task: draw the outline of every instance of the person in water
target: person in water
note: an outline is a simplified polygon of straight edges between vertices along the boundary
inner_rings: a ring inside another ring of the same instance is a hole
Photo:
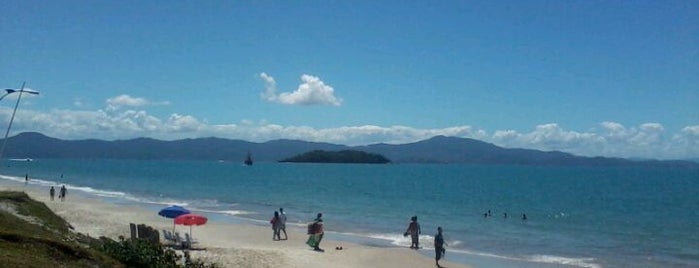
[[[417,216],[413,216],[405,233],[403,234],[412,236],[411,237],[411,244],[410,248],[413,249],[419,249],[419,236],[421,233],[420,225],[417,221]]]
[[[444,246],[448,244],[444,241],[444,240],[442,232],[443,232],[441,225],[437,230],[438,232],[435,236],[434,242],[436,267],[443,267],[439,264],[439,260],[442,259],[445,254],[445,250]]]

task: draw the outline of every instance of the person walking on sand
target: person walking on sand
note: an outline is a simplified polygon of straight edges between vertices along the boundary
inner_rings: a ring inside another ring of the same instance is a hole
[[[66,196],[67,190],[65,186],[66,185],[62,185],[62,187],[60,189],[59,195],[59,199],[62,201],[64,201]]]
[[[275,210],[274,215],[270,221],[271,225],[272,223],[273,235],[273,241],[276,241],[281,240],[280,237],[280,230],[281,220],[279,214],[280,213],[276,211]]]
[[[319,245],[323,237],[324,233],[323,226],[322,213],[318,213],[316,219],[314,219],[313,223],[309,224],[308,231],[309,237],[306,243],[316,251],[323,252],[325,251],[319,247]]]
[[[411,216],[411,221],[404,235],[410,235],[411,237],[411,244],[410,248],[413,249],[419,249],[419,236],[421,233],[420,225],[417,221],[417,216],[413,216],[412,218]]]
[[[288,236],[286,230],[286,225],[287,217],[282,207],[279,209],[280,227],[280,231],[284,233],[285,234],[285,238],[282,240],[287,240],[288,238]]]
[[[54,199],[55,193],[55,189],[52,185],[49,192],[50,194],[50,200],[53,201]]]
[[[439,260],[445,255],[445,250],[444,246],[448,244],[444,241],[444,240],[442,232],[443,232],[442,227],[438,227],[437,231],[439,232],[435,235],[434,243],[436,267],[443,267],[439,264]]]

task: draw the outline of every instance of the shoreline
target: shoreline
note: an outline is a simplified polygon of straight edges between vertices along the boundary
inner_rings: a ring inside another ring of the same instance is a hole
[[[328,231],[320,246],[325,249],[324,253],[314,251],[304,243],[307,237],[302,229],[295,227],[287,228],[289,240],[273,241],[271,228],[252,224],[226,222],[209,217],[206,212],[194,211],[210,218],[206,225],[192,227],[192,236],[199,241],[198,247],[207,249],[190,251],[193,257],[221,264],[224,267],[311,267],[362,267],[436,267],[433,259],[421,251],[432,251],[427,249],[416,252],[407,248],[394,248],[374,247],[333,239],[333,233]],[[165,229],[169,230],[173,229],[172,219],[165,218],[139,204],[119,204],[107,202],[96,196],[68,191],[66,201],[50,200],[47,189],[43,190],[37,185],[25,185],[15,182],[0,180],[0,190],[24,191],[34,199],[44,203],[53,211],[71,224],[77,232],[95,237],[104,236],[117,240],[119,236],[130,237],[129,223],[146,224],[161,232]],[[465,264],[451,262],[442,259],[440,265],[452,268],[469,268]],[[177,231],[181,233],[189,232],[189,226],[176,226]],[[336,250],[340,245],[343,250]]]

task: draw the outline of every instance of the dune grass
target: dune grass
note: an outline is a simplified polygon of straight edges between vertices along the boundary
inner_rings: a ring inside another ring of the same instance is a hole
[[[0,191],[0,261],[1,267],[56,267],[69,268],[92,267],[122,267],[193,268],[216,268],[220,265],[191,259],[186,251],[182,256],[172,250],[157,244],[153,244],[145,240],[126,240],[121,237],[119,242],[103,237],[97,239],[72,231],[69,223],[54,213],[43,203],[33,200],[25,192],[7,191]],[[181,262],[183,256],[185,261]]]
[[[55,214],[44,204],[31,199],[25,192],[3,191],[0,194],[0,262],[9,267],[125,267],[117,261],[90,246],[100,243],[96,240],[70,231],[71,227],[65,220]]]

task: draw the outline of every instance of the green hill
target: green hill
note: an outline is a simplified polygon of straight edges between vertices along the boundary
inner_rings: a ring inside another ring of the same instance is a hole
[[[389,163],[390,160],[381,155],[352,150],[346,150],[334,152],[332,151],[315,150],[279,161],[281,162],[297,162],[320,163],[361,163],[382,164]]]

